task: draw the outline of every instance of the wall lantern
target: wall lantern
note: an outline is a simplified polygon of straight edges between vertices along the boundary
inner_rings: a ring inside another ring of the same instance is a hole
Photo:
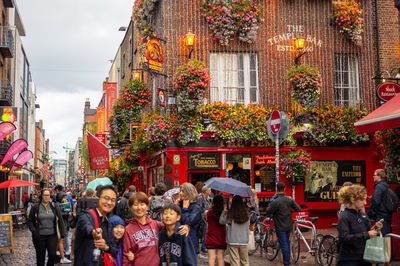
[[[393,67],[390,72],[388,70],[384,70],[380,72],[374,77],[372,79],[381,81],[380,82],[380,83],[384,83],[387,81],[395,81],[398,83],[400,80],[400,67]]]
[[[132,74],[132,79],[135,80],[141,80],[141,72],[139,71],[133,71]]]
[[[189,53],[187,58],[190,59],[191,57],[192,52],[194,47],[195,39],[195,34],[191,33],[190,29],[189,32],[185,35],[184,42],[186,47],[188,48],[189,52]]]
[[[303,38],[296,38],[295,43],[295,47],[296,49],[299,53],[297,57],[295,59],[295,64],[298,65],[300,58],[307,52],[303,52],[305,47],[306,40]]]

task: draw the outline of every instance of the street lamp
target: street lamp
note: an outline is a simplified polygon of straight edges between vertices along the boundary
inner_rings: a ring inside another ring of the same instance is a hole
[[[298,52],[299,52],[297,57],[295,59],[295,64],[298,65],[300,58],[307,52],[303,52],[305,47],[306,40],[303,38],[296,38],[295,43],[295,47]]]
[[[189,31],[185,36],[184,41],[185,45],[188,49],[189,50],[188,59],[192,58],[191,57],[191,56],[193,49],[195,41],[195,34],[191,33],[190,29]]]
[[[141,80],[141,72],[136,70],[132,72],[132,79],[135,80]]]

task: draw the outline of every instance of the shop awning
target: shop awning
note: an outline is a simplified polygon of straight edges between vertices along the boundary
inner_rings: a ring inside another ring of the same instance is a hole
[[[368,133],[386,129],[396,128],[400,127],[400,94],[398,94],[387,102],[369,114],[365,117],[354,124],[356,128],[357,133]]]

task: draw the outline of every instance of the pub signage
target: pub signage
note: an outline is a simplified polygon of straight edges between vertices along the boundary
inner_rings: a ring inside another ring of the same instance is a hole
[[[148,62],[149,66],[150,69],[158,71],[162,71],[162,65],[164,61],[163,54],[163,50],[161,45],[159,41],[155,39],[152,39],[147,42],[145,55]]]
[[[194,170],[208,170],[206,169],[213,170],[220,169],[220,153],[216,152],[189,152],[188,154],[189,158],[188,163],[189,164],[188,168]]]
[[[377,94],[380,99],[384,101],[387,101],[396,96],[396,94],[400,93],[400,87],[398,84],[392,83],[388,82],[390,83],[384,83],[379,86],[377,90]]]
[[[366,162],[363,160],[337,160],[333,161],[312,161],[310,173],[305,178],[304,197],[305,201],[312,202],[319,202],[332,201],[337,202],[338,198],[337,194],[344,182],[348,181],[354,184],[366,185]]]

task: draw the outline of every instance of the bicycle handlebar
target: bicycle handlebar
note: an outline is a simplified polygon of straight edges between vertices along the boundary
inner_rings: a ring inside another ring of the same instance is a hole
[[[386,236],[398,239],[400,239],[400,235],[395,234],[391,233],[388,234],[384,236]]]

